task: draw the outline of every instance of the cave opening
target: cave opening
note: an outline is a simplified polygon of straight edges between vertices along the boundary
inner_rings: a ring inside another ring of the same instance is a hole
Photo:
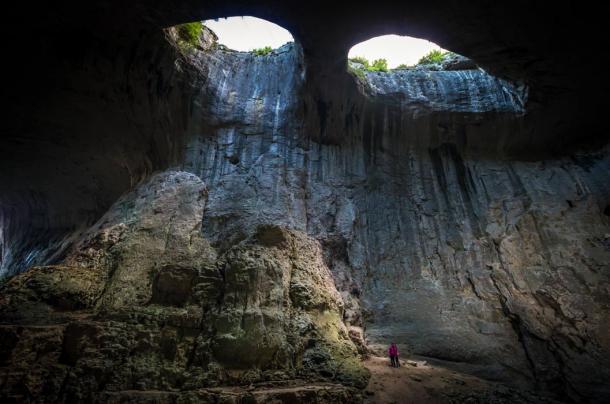
[[[384,71],[396,69],[404,69],[431,62],[435,62],[442,61],[450,52],[442,48],[438,45],[428,40],[414,37],[391,34],[389,35],[378,36],[359,43],[351,47],[348,53],[348,59],[356,63],[360,62],[373,71]]]
[[[361,78],[366,77],[367,73],[390,73],[415,70],[424,71],[465,70],[480,69],[473,61],[457,53],[444,49],[439,45],[426,39],[392,34],[388,35],[378,36],[356,44],[351,47],[348,53],[348,71]]]
[[[527,85],[495,76],[482,68],[473,60],[465,56],[444,48],[437,44],[426,39],[392,34],[374,37],[352,46],[347,55],[347,71],[355,81],[360,93],[383,104],[399,107],[401,119],[409,116],[414,109],[418,111],[456,112],[472,114],[487,113],[502,113],[509,117],[518,116],[526,111],[529,90]]]
[[[482,68],[472,59],[442,47],[426,39],[396,35],[384,35],[375,37],[352,46],[347,55],[347,71],[354,80],[360,93],[385,105],[400,106],[402,118],[408,116],[414,109],[420,112],[424,111],[479,113],[502,113],[509,117],[517,116],[526,112],[529,90],[526,84],[501,78],[491,74]]]
[[[277,153],[289,150],[282,138],[294,135],[294,121],[289,113],[296,109],[298,89],[302,86],[304,67],[303,56],[300,46],[295,44],[292,34],[284,28],[270,21],[250,16],[238,16],[205,20],[170,27],[165,29],[191,65],[205,66],[206,81],[197,90],[197,113],[200,118],[197,135],[189,139],[189,146],[183,163],[185,167],[213,185],[228,173],[238,172],[254,163],[259,152]],[[183,31],[190,26],[197,28],[195,37],[185,45],[186,36]],[[203,231],[212,231],[213,226],[205,225]],[[208,140],[219,139],[220,143]]]
[[[218,45],[233,50],[243,52],[267,53],[272,50],[279,48],[286,44],[294,41],[294,39],[289,31],[278,25],[266,20],[260,18],[249,16],[235,16],[223,18],[205,20],[201,23],[213,32],[217,37]]]

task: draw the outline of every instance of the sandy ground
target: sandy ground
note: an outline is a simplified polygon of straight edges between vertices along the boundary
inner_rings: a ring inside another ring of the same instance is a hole
[[[486,390],[487,386],[486,382],[476,377],[460,373],[441,367],[433,366],[422,360],[407,360],[401,359],[401,367],[395,368],[390,366],[389,359],[374,356],[365,361],[365,365],[371,372],[371,378],[365,392],[365,403],[445,403],[470,395],[474,392]]]

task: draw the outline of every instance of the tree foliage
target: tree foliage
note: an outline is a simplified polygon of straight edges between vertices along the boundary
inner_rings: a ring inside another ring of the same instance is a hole
[[[388,70],[387,64],[387,60],[382,58],[374,60],[371,64],[365,57],[359,56],[355,56],[357,57],[350,58],[348,62],[352,62],[351,69],[354,70],[361,70],[362,76],[364,71],[381,72],[387,72]],[[352,64],[356,64],[355,66]],[[363,66],[361,67],[357,65]]]
[[[191,47],[195,47],[199,44],[199,40],[203,29],[203,23],[200,21],[196,21],[194,22],[181,24],[176,26],[176,31],[178,35],[179,40],[183,43]]]
[[[369,68],[370,72],[371,71],[388,72],[387,60],[383,58],[380,59],[378,59],[374,60]]]
[[[363,65],[365,69],[368,69],[369,65],[370,67],[369,61],[364,57],[360,56],[356,56],[354,57],[349,59],[350,62],[357,63]]]
[[[449,53],[449,52],[438,49],[434,49],[420,59],[418,62],[419,65],[424,64],[432,64],[441,63]]]
[[[269,46],[266,46],[262,48],[253,49],[252,52],[255,56],[265,56],[269,54],[273,51],[273,48]]]

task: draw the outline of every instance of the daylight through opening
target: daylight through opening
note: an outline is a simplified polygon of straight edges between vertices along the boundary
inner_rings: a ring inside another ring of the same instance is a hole
[[[246,52],[253,51],[260,49],[276,49],[289,42],[293,42],[294,40],[290,32],[276,24],[259,18],[248,16],[238,16],[234,17],[222,18],[203,21],[203,24],[210,29],[217,35],[219,44],[233,50]]]
[[[392,69],[402,67],[413,66],[423,61],[422,59],[427,56],[441,55],[447,52],[438,45],[430,41],[423,39],[405,36],[393,35],[385,35],[383,36],[375,37],[355,45],[351,48],[348,54],[348,58],[353,59],[365,59],[371,63],[377,60],[385,60],[388,69]]]

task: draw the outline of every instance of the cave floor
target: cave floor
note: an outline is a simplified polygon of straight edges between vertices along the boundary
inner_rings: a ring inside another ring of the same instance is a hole
[[[370,356],[364,363],[371,373],[371,377],[365,391],[364,403],[402,404],[419,403],[486,403],[490,402],[497,403],[521,402],[534,403],[557,403],[552,399],[538,396],[528,392],[522,392],[511,389],[501,384],[484,380],[477,377],[446,368],[421,359],[409,360],[401,359],[401,368],[392,368],[387,357]]]
[[[397,368],[390,367],[388,358],[373,356],[365,361],[365,365],[371,371],[371,377],[366,390],[366,403],[443,403],[449,401],[452,396],[470,393],[474,390],[480,390],[485,389],[485,382],[473,376],[461,374],[445,368],[433,366],[426,362],[418,360],[414,361],[401,359],[401,367]]]

